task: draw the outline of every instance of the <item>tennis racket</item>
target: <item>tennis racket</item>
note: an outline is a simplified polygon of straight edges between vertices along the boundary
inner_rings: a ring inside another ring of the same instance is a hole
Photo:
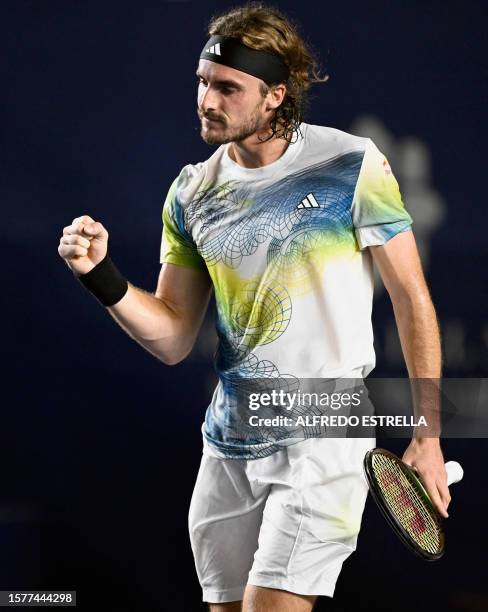
[[[433,561],[439,559],[444,553],[445,539],[441,518],[416,472],[392,453],[383,449],[377,448],[369,451],[364,458],[364,470],[372,496],[382,513],[402,542],[412,551],[425,560]],[[463,476],[463,471],[459,463],[451,461],[445,464],[449,485],[460,481]]]

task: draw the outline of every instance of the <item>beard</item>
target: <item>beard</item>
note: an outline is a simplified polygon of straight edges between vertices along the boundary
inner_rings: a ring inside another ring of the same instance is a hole
[[[262,125],[263,119],[260,111],[261,105],[259,102],[248,118],[237,126],[233,127],[226,127],[224,122],[210,124],[210,127],[205,128],[203,125],[203,119],[204,115],[198,110],[199,116],[202,122],[201,133],[202,139],[208,144],[225,144],[231,142],[240,142],[257,132]]]

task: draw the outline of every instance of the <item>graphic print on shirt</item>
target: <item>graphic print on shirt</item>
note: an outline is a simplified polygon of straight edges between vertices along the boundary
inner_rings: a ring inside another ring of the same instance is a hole
[[[382,244],[398,233],[409,229],[412,220],[403,206],[396,179],[384,167],[384,157],[371,141],[319,126],[308,126],[300,159],[292,153],[293,164],[242,171],[224,159],[225,150],[222,146],[207,162],[186,166],[171,187],[163,211],[164,222],[161,261],[208,271],[213,284],[217,309],[216,324],[219,342],[214,362],[219,381],[205,418],[204,436],[218,456],[252,458],[269,455],[279,448],[281,440],[291,435],[289,431],[255,429],[248,424],[249,413],[238,413],[236,397],[248,388],[254,392],[261,381],[275,381],[287,391],[294,390],[301,379],[341,377],[359,369],[365,377],[374,365],[371,318],[373,275],[367,246]]]
[[[264,189],[254,196],[250,188],[245,189],[228,181],[224,185],[208,187],[198,193],[185,209],[185,225],[190,228],[198,221],[202,222],[195,241],[214,282],[219,318],[218,326],[220,343],[218,373],[242,367],[248,377],[250,372],[244,360],[257,347],[274,341],[285,331],[292,314],[293,297],[310,291],[330,258],[356,250],[356,245],[352,233],[351,202],[362,159],[362,152],[352,152],[287,176],[277,184]],[[297,203],[311,192],[323,207],[297,209]],[[254,259],[242,274],[246,258],[252,258],[258,248],[264,249],[262,258]]]
[[[258,358],[258,349],[279,339],[285,332],[293,315],[293,301],[311,290],[323,273],[329,259],[354,252],[357,248],[352,231],[351,202],[363,156],[362,152],[352,152],[286,176],[280,182],[253,194],[251,189],[229,181],[219,185],[210,185],[199,191],[184,209],[185,227],[191,228],[200,222],[195,238],[199,252],[205,261],[214,284],[218,317],[217,326],[219,345],[215,363],[228,406],[237,404],[237,395],[247,388],[246,381],[252,378],[255,392],[257,379],[285,379],[288,392],[296,389],[299,381],[289,372],[281,371],[272,360]],[[256,438],[257,432],[243,419],[238,410],[229,410],[225,419],[236,437],[253,438],[254,443],[265,442]],[[206,423],[210,434],[220,426],[221,415],[215,420],[210,413]],[[298,204],[311,193],[319,206],[298,208]],[[262,256],[257,260],[253,256],[262,248]],[[292,410],[287,416],[295,416]]]

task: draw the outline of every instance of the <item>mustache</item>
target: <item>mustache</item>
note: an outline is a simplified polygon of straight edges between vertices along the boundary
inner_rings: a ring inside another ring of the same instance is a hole
[[[224,121],[220,118],[219,117],[207,114],[205,114],[198,110],[198,114],[200,118],[201,119],[205,118],[211,120],[218,121],[224,123]]]

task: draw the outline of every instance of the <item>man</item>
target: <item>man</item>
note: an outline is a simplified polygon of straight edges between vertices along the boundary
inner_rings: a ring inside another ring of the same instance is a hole
[[[202,427],[204,450],[189,514],[190,538],[204,598],[213,612],[250,611],[310,611],[318,595],[332,596],[342,563],[355,549],[367,490],[361,462],[374,439],[308,439],[288,444],[287,436],[252,429],[237,399],[241,388],[257,380],[338,379],[364,377],[374,368],[371,310],[373,286],[372,261],[376,263],[392,301],[410,378],[440,377],[440,345],[435,313],[424,279],[408,215],[390,167],[371,140],[301,121],[304,94],[311,84],[319,81],[315,61],[292,23],[278,11],[258,4],[235,8],[212,20],[198,67],[198,110],[204,142],[221,145],[207,161],[185,166],[171,186],[163,209],[162,268],[154,295],[130,285],[107,256],[108,233],[101,223],[84,214],[63,230],[58,253],[130,336],[168,366],[182,361],[192,349],[213,289],[217,304],[219,345],[215,363],[220,378]],[[418,438],[408,446],[403,459],[418,469],[440,513],[445,516],[450,497],[438,438]]]

